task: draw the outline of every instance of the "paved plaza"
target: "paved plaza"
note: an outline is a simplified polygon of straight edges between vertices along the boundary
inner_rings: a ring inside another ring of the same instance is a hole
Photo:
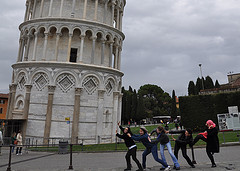
[[[12,163],[12,170],[17,171],[63,171],[68,169],[69,165],[69,154],[64,155],[60,155],[55,153],[40,152],[29,152],[28,154],[24,154],[20,156],[13,155]],[[119,171],[124,170],[125,166],[125,152],[111,152],[107,153],[73,153],[73,167],[75,171]],[[207,171],[214,170],[218,170],[222,171],[227,170],[233,170],[240,171],[240,146],[232,146],[228,147],[221,147],[221,153],[215,155],[216,162],[219,167],[212,169],[208,158],[205,152],[205,148],[201,148],[195,149],[196,160],[198,164],[197,164],[195,169],[191,169],[187,164],[180,153],[179,157],[179,161],[181,166],[181,170]],[[8,159],[8,152],[7,148],[2,150],[3,154],[0,157],[0,171],[6,171],[7,167]],[[154,171],[158,171],[160,167],[154,160],[150,154],[147,159],[147,164],[148,170]],[[171,163],[170,157],[167,151],[165,151],[168,163],[172,166],[172,161]],[[138,157],[141,161],[141,155],[142,151],[138,151]],[[137,169],[134,162],[132,171]],[[190,151],[187,152],[190,154]]]

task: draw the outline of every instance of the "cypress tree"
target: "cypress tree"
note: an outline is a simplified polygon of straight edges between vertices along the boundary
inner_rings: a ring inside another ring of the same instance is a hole
[[[136,118],[137,112],[137,94],[135,88],[132,95],[132,107],[131,105],[132,110],[131,108],[132,113],[130,114],[132,114],[132,118],[135,122]]]
[[[215,83],[215,88],[220,88],[220,85],[217,79]]]
[[[172,108],[171,112],[171,116],[172,118],[176,118],[177,116],[177,112],[176,103],[176,99],[175,90],[173,90],[172,93],[172,103],[171,110]]]
[[[121,116],[123,117],[121,117],[124,124],[128,123],[127,122],[126,109],[126,94],[127,94],[125,89],[123,88],[125,87],[122,87],[122,91],[123,95],[122,100],[122,112]]]
[[[203,88],[207,89],[211,89],[214,88],[214,84],[212,78],[209,76],[207,76],[204,82],[205,83],[205,87]]]
[[[198,76],[196,83],[196,94],[200,94],[199,93],[202,88],[202,82],[200,78]]]
[[[139,94],[138,97],[137,109],[137,113],[136,120],[139,121],[142,119],[145,119],[146,117],[145,112],[144,103],[142,95]]]
[[[190,81],[188,87],[188,95],[196,95],[196,87],[193,81]]]

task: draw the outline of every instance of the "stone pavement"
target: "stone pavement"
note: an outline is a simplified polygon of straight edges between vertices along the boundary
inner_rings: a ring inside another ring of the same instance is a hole
[[[13,159],[12,170],[15,171],[66,171],[69,166],[69,155],[61,155],[54,153],[40,152],[29,152],[28,154],[24,154],[20,156],[13,155]],[[196,168],[192,169],[188,166],[186,162],[183,158],[180,151],[179,156],[179,162],[181,166],[181,170],[186,171],[224,171],[229,170],[240,171],[240,146],[232,146],[228,147],[221,147],[221,153],[215,155],[215,159],[218,167],[216,168],[211,168],[211,165],[204,148],[195,149],[195,154],[197,163]],[[120,171],[124,170],[125,166],[125,152],[115,152],[111,153],[73,153],[73,168],[77,171]],[[8,160],[8,150],[4,148],[2,156],[0,156],[0,171],[6,171]],[[160,167],[154,160],[150,154],[147,158],[148,171],[158,171]],[[172,162],[169,155],[166,150],[165,153],[168,162],[172,167]],[[138,151],[138,158],[141,162],[141,151]],[[135,163],[132,163],[134,168],[131,170],[137,170]],[[191,159],[190,151],[188,151],[190,157]]]

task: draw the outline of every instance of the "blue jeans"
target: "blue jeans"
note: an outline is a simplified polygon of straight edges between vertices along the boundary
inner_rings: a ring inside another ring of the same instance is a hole
[[[157,145],[155,145],[151,148],[148,148],[143,152],[142,157],[142,165],[145,170],[146,166],[146,156],[151,153],[152,153],[153,157],[155,160],[156,161],[162,164],[164,167],[168,167],[167,163],[164,161],[160,159],[159,158],[158,156]]]
[[[174,154],[171,147],[171,143],[169,141],[168,143],[163,145],[161,143],[160,146],[160,152],[162,160],[166,163],[167,163],[165,158],[164,151],[165,146],[167,146],[168,151],[170,155],[175,166],[175,167],[179,168],[177,167],[181,167],[180,166],[177,159]],[[165,166],[162,167],[165,168]]]

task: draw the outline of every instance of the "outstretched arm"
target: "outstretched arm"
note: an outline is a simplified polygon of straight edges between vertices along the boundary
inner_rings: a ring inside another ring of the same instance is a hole
[[[132,136],[129,134],[132,139],[136,141],[141,141],[143,138],[143,136],[133,134]]]
[[[151,131],[150,136],[151,136],[155,133],[157,133],[157,129],[155,127],[155,129]]]
[[[119,134],[116,129],[116,136],[119,138],[123,139],[123,135]]]
[[[124,132],[124,128],[120,125],[120,122],[118,122],[118,125],[121,131]]]

